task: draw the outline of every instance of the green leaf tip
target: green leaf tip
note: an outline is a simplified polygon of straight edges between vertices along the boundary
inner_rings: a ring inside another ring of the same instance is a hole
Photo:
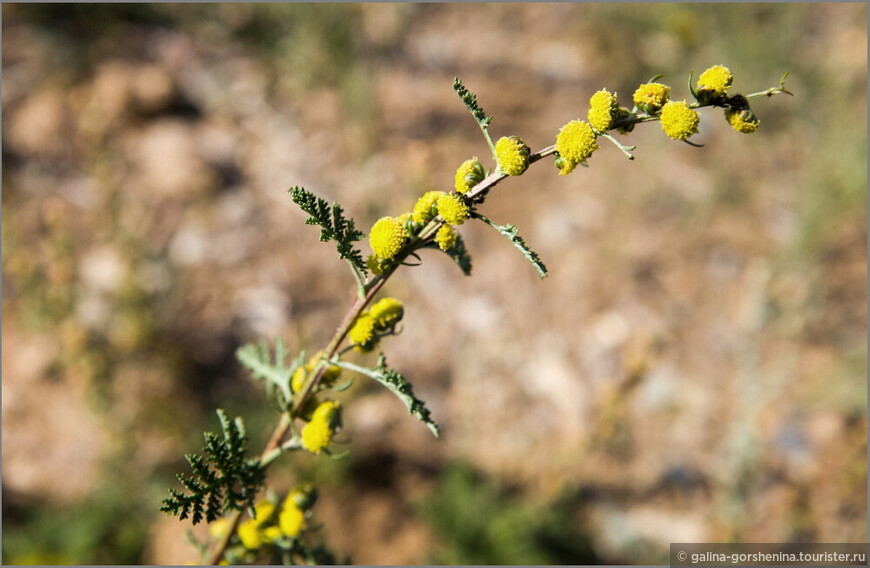
[[[335,241],[340,258],[348,260],[354,268],[364,275],[368,273],[361,251],[353,247],[353,243],[360,240],[364,237],[364,233],[356,229],[354,220],[345,217],[343,208],[335,201],[330,207],[328,202],[299,186],[294,186],[288,190],[294,203],[310,216],[306,221],[306,224],[317,225],[321,226],[320,240],[324,242],[331,240]]]
[[[458,77],[454,77],[453,87],[462,101],[466,106],[478,122],[484,126],[488,125],[492,117],[486,117],[486,115],[482,108],[478,105],[476,95],[467,89]]]
[[[499,225],[482,215],[475,212],[473,216],[480,219],[495,229],[509,240],[523,255],[532,265],[541,279],[547,278],[548,273],[547,269],[537,254],[527,246],[523,238],[518,234],[518,230],[516,226],[511,224],[505,225]]]
[[[432,420],[430,411],[422,400],[417,398],[413,391],[412,385],[398,372],[387,367],[384,354],[380,353],[377,366],[373,369],[343,361],[335,362],[339,366],[366,375],[383,385],[400,399],[408,409],[410,414],[416,417],[426,425],[436,438],[440,436],[440,430],[437,424]]]

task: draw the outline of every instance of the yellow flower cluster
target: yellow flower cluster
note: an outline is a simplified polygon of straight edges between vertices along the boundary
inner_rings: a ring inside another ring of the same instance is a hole
[[[670,138],[678,140],[685,140],[694,134],[698,132],[698,127],[700,120],[700,116],[698,112],[688,106],[686,101],[672,101],[665,104],[661,111],[661,116],[660,120],[662,129]]]
[[[525,172],[529,165],[530,150],[520,138],[515,136],[500,138],[495,145],[495,150],[498,164],[500,169],[509,176],[518,176]]]
[[[653,114],[660,109],[668,100],[670,91],[670,87],[666,85],[657,83],[649,83],[640,85],[633,95],[633,101],[640,109],[649,114]]]
[[[477,156],[462,163],[455,173],[455,187],[456,191],[463,194],[466,193],[478,183],[483,180],[485,176],[482,164],[479,162]]]
[[[594,151],[599,148],[596,142],[596,135],[591,126],[584,121],[574,120],[561,127],[555,146],[561,160],[560,175],[566,175],[572,172],[579,163],[585,163]]]
[[[305,426],[302,431],[302,443],[304,448],[315,454],[319,454],[329,443],[335,433],[341,429],[342,422],[341,417],[341,406],[339,402],[335,401],[325,401],[317,406],[312,415],[311,419]]]
[[[603,132],[608,130],[615,119],[619,111],[619,105],[615,93],[610,93],[606,89],[602,89],[594,94],[590,100],[590,108],[588,112],[588,117],[589,123],[596,131]]]
[[[448,251],[455,244],[457,236],[456,232],[450,225],[442,225],[439,229],[435,237],[435,241],[441,250]]]
[[[275,503],[265,499],[255,505],[255,517],[247,519],[238,526],[237,533],[243,547],[249,550],[257,550],[263,545],[273,543],[287,537],[296,539],[307,526],[307,513],[313,505],[316,499],[316,492],[309,486],[295,488],[291,491],[282,503],[276,519],[275,514],[277,508]],[[229,527],[229,521],[224,517],[211,524],[209,528],[210,535],[215,539],[223,539]]]
[[[470,214],[470,210],[465,200],[461,195],[454,193],[445,193],[438,198],[437,203],[438,212],[446,223],[453,225],[459,225],[463,224]]]
[[[721,65],[716,65],[705,70],[699,77],[697,85],[699,91],[706,91],[718,95],[725,95],[731,86],[733,78],[729,68]]]
[[[402,301],[392,298],[384,298],[374,304],[370,310],[364,311],[358,316],[348,333],[348,338],[358,351],[365,352],[371,351],[377,345],[379,338],[378,333],[389,331],[402,319],[404,312]]]
[[[438,191],[430,191],[425,193],[416,203],[411,214],[411,219],[416,223],[421,224],[429,221],[437,214],[436,205],[438,199],[446,192]]]
[[[323,355],[322,349],[314,355],[304,367],[297,367],[291,379],[291,388],[292,392],[297,393],[301,390],[307,376],[319,361]],[[330,365],[323,374],[320,381],[320,385],[328,385],[332,384],[338,379],[341,374],[341,368],[335,365]]]
[[[409,236],[404,226],[404,220],[399,218],[391,217],[382,217],[373,226],[370,233],[369,239],[371,247],[375,255],[381,259],[392,259],[401,249],[405,244]]]
[[[739,132],[744,133],[752,133],[756,131],[760,122],[751,110],[747,108],[741,110],[732,108],[728,108],[725,112],[726,119],[733,128]]]

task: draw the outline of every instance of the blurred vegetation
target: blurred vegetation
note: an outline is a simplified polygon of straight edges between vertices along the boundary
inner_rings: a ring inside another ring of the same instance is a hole
[[[588,536],[580,532],[567,501],[551,503],[536,503],[519,491],[503,487],[497,481],[481,476],[464,464],[454,463],[443,472],[435,490],[418,505],[418,512],[433,528],[440,543],[425,562],[430,564],[465,565],[528,565],[597,564],[602,561],[595,554]]]
[[[89,385],[94,409],[112,419],[126,448],[112,448],[94,494],[64,506],[3,492],[3,564],[133,564],[142,562],[149,528],[159,517],[157,507],[174,472],[185,469],[181,455],[148,471],[138,470],[136,436],[151,428],[189,449],[199,448],[202,430],[216,431],[213,409],[222,405],[230,416],[244,415],[254,447],[261,445],[271,417],[261,410],[261,394],[243,381],[231,353],[243,339],[235,329],[194,329],[179,301],[181,288],[198,285],[150,247],[148,232],[130,221],[132,205],[116,197],[93,219],[80,218],[14,184],[17,171],[47,176],[69,166],[70,157],[29,159],[4,142],[2,234],[4,318],[31,332],[56,335],[60,347],[47,373],[51,379]],[[796,97],[764,105],[761,128],[789,149],[778,158],[784,189],[796,193],[797,237],[768,255],[772,281],[796,279],[811,289],[805,299],[767,297],[764,325],[805,345],[832,344],[840,351],[827,381],[795,386],[803,410],[831,410],[847,417],[848,436],[866,430],[866,345],[853,343],[841,330],[837,316],[809,318],[801,327],[790,324],[795,315],[837,313],[853,291],[826,274],[826,267],[857,248],[866,252],[866,235],[848,232],[867,220],[866,76],[842,74],[819,46],[814,57],[796,57],[797,48],[820,36],[837,37],[839,23],[817,4],[694,4],[573,6],[564,22],[583,37],[612,90],[631,94],[639,79],[661,73],[683,92],[684,70],[721,62],[741,71],[737,87],[772,85],[786,70]],[[11,29],[29,29],[26,48],[42,56],[38,84],[60,84],[64,89],[90,80],[95,69],[106,60],[147,61],[156,57],[142,48],[153,34],[172,29],[191,38],[205,64],[235,56],[254,58],[267,71],[266,100],[304,100],[312,94],[335,93],[339,97],[352,159],[363,159],[376,149],[384,125],[379,121],[374,76],[379,67],[395,62],[412,67],[405,52],[411,29],[450,7],[395,5],[395,32],[375,39],[359,30],[364,8],[350,4],[3,4],[4,54]],[[613,561],[613,555],[599,554],[569,498],[542,504],[470,467],[448,464],[438,477],[437,488],[415,510],[438,540],[427,562],[477,564],[575,564]],[[108,294],[108,322],[103,328],[85,328],[76,317],[84,298],[76,279],[83,250],[100,241],[117,244],[127,267],[127,278]],[[715,185],[712,200],[677,222],[704,224],[715,210],[749,211],[761,198],[724,152],[709,165]],[[770,480],[760,473],[763,447],[749,445],[719,519],[723,536],[738,538],[748,530],[751,498]],[[114,408],[120,395],[113,387],[119,370],[146,363],[162,365],[175,382],[168,394],[143,386],[141,404],[129,415]],[[281,468],[293,478],[338,486],[352,482],[351,461],[304,460]],[[112,180],[119,147],[91,148],[79,141],[69,147],[85,146],[75,167],[96,178]],[[862,455],[843,457],[850,462],[837,483],[846,500],[866,490],[866,461]],[[795,537],[813,534],[807,495],[800,489],[789,511]],[[508,7],[463,8],[482,21],[507,17]],[[154,272],[164,275],[167,286],[151,290],[136,275]],[[648,561],[653,549],[623,550],[629,561]],[[644,212],[649,204],[639,199],[631,205]],[[40,200],[39,208],[18,209],[32,200]],[[867,516],[865,511],[847,511],[855,520]],[[507,61],[498,70],[514,70]]]

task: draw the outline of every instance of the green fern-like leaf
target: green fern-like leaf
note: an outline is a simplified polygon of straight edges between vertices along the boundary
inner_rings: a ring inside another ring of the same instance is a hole
[[[472,212],[473,216],[485,222],[511,241],[511,242],[534,267],[541,279],[547,278],[547,269],[537,254],[527,246],[523,238],[519,236],[517,227],[511,224],[505,225],[499,225],[477,212]]]
[[[164,500],[160,510],[181,520],[191,517],[193,524],[197,524],[204,516],[208,522],[212,522],[232,510],[252,509],[256,495],[265,482],[265,472],[258,459],[247,459],[245,455],[247,440],[242,419],[238,418],[231,422],[220,408],[217,412],[222,428],[222,437],[209,432],[204,433],[205,443],[203,455],[189,454],[185,456],[192,470],[192,476],[176,475],[179,481],[189,494],[169,488],[170,497]]]
[[[482,108],[478,105],[476,95],[467,89],[458,77],[454,77],[453,87],[463,102],[481,126],[487,127],[493,117],[486,117],[486,115]]]
[[[289,367],[284,364],[288,354],[283,339],[278,337],[275,343],[274,363],[270,359],[270,352],[266,343],[262,341],[258,344],[247,344],[237,349],[236,356],[240,363],[249,369],[254,380],[265,380],[268,393],[278,389],[284,400],[278,403],[283,410],[290,404],[292,397],[290,385],[293,373],[298,365],[298,361],[294,361]]]
[[[309,224],[321,226],[320,240],[324,242],[331,240],[335,241],[338,253],[341,259],[346,259],[365,276],[367,269],[360,250],[354,248],[353,243],[360,240],[364,237],[364,233],[356,229],[354,220],[345,218],[343,208],[337,203],[333,203],[331,207],[327,202],[299,186],[288,189],[294,203],[300,206],[302,210],[311,216],[305,222]]]
[[[427,426],[437,438],[441,433],[436,423],[432,420],[430,411],[426,407],[424,402],[415,396],[412,385],[398,372],[387,367],[384,354],[382,352],[379,357],[377,367],[372,369],[343,361],[335,362],[338,366],[352,370],[368,376],[380,383],[397,396],[407,407],[411,415],[415,416]]]

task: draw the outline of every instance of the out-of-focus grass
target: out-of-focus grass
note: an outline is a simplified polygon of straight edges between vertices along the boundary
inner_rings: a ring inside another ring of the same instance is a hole
[[[4,517],[2,560],[4,564],[37,565],[70,564],[139,564],[151,520],[150,504],[147,499],[149,492],[143,492],[141,486],[122,476],[112,472],[115,464],[108,465],[99,490],[83,503],[65,507],[47,503],[42,507],[30,507],[14,517]]]
[[[454,464],[443,472],[436,491],[418,504],[419,514],[432,526],[438,538],[439,545],[427,562],[439,564],[502,565],[508,564],[523,565],[594,564],[600,561],[595,554],[587,536],[579,531],[570,509],[559,503],[536,503],[520,493],[512,493],[499,485],[495,480],[483,477],[466,466]]]

